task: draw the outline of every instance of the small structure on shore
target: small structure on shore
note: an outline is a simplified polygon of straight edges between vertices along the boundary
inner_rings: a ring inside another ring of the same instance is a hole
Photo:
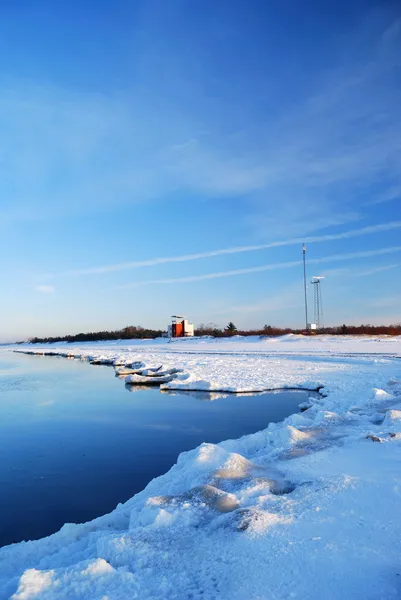
[[[185,317],[181,316],[173,315],[172,318],[172,323],[168,326],[168,330],[167,337],[171,338],[190,337],[194,337],[194,325],[188,321]]]

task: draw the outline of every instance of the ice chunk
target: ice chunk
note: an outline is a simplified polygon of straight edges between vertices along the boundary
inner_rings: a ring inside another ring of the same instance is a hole
[[[389,400],[394,398],[395,397],[391,394],[382,389],[377,388],[373,388],[372,393],[373,391],[373,399],[377,401]]]
[[[388,411],[387,410],[383,423],[384,425],[395,424],[399,424],[401,427],[401,410],[393,409]]]
[[[39,594],[43,593],[52,583],[54,572],[53,570],[47,571],[40,571],[34,568],[25,571],[21,577],[17,591],[13,596],[13,600],[23,600],[27,598],[31,598],[35,596],[39,599]]]

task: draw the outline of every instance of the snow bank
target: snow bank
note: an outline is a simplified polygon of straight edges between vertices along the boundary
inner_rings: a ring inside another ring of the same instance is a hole
[[[102,348],[114,350],[117,356],[119,351],[133,350],[154,350],[158,352],[169,351],[189,352],[196,351],[220,353],[225,352],[257,352],[280,353],[292,352],[312,354],[340,354],[350,353],[388,355],[401,357],[401,336],[371,336],[367,335],[353,336],[343,336],[321,335],[307,336],[291,334],[276,337],[262,336],[236,336],[225,338],[214,338],[210,336],[172,339],[161,338],[140,340],[118,340],[91,342],[68,343],[64,342],[57,345],[62,353],[68,354],[71,349],[79,348],[96,350],[98,353]],[[40,347],[46,352],[52,351],[56,344],[48,344],[38,345],[29,343],[17,346],[36,350]]]
[[[140,368],[183,369],[179,379],[166,385],[192,389],[247,391],[285,387],[322,388],[322,397],[309,399],[303,412],[239,440],[227,440],[219,444],[206,444],[182,454],[169,472],[149,483],[147,488],[110,514],[81,525],[66,524],[59,532],[42,540],[17,544],[0,549],[0,599],[81,599],[101,600],[141,599],[246,600],[305,598],[329,600],[339,598],[393,599],[400,597],[401,522],[399,516],[401,477],[401,361],[386,354],[387,342],[377,342],[379,353],[360,354],[358,342],[352,347],[335,342],[338,351],[317,355],[316,342],[312,354],[306,354],[297,347],[305,342],[290,338],[273,343],[292,347],[285,355],[266,355],[262,348],[250,354],[249,347],[270,342],[229,341],[237,347],[220,354],[204,352],[202,341],[191,341],[191,353],[186,350],[188,343],[120,349],[90,347],[68,348],[68,352],[82,360],[113,359],[113,364],[141,364]],[[394,356],[400,354],[400,340],[391,342]]]

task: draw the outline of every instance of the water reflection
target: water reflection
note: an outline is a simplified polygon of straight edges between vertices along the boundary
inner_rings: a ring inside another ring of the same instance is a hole
[[[193,398],[197,400],[206,401],[212,401],[227,398],[234,395],[227,392],[209,392],[199,391],[185,390],[181,390],[159,389],[160,393],[164,396],[173,396]],[[133,393],[138,392],[149,391],[149,385],[132,384],[126,383],[125,388],[128,392]],[[249,395],[253,396],[255,394],[242,394],[245,395]]]
[[[232,394],[225,392],[210,392],[190,390],[176,390],[160,389],[161,393],[172,396],[190,397],[201,401],[213,401],[226,398],[229,398]],[[252,393],[248,395],[253,395]]]
[[[155,381],[155,384],[151,386],[151,385],[132,384],[126,383],[125,386],[125,390],[131,393],[140,392],[150,392],[148,391],[157,389],[157,384]]]

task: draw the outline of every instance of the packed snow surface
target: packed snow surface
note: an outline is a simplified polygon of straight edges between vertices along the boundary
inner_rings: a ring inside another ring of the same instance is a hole
[[[205,444],[181,455],[168,473],[150,482],[143,491],[107,515],[85,524],[66,524],[58,533],[41,540],[11,545],[0,549],[0,598],[89,600],[154,599],[198,600],[327,599],[400,599],[401,587],[401,338],[359,338],[287,336],[280,338],[233,338],[229,340],[133,341],[72,345],[21,347],[17,349],[58,354],[96,363],[136,372],[128,376],[152,378],[157,371],[170,380],[161,385],[170,388],[205,390],[213,392],[218,403],[219,391],[248,392],[284,388],[320,389],[322,397],[310,398],[300,412],[255,434],[217,444]]]

